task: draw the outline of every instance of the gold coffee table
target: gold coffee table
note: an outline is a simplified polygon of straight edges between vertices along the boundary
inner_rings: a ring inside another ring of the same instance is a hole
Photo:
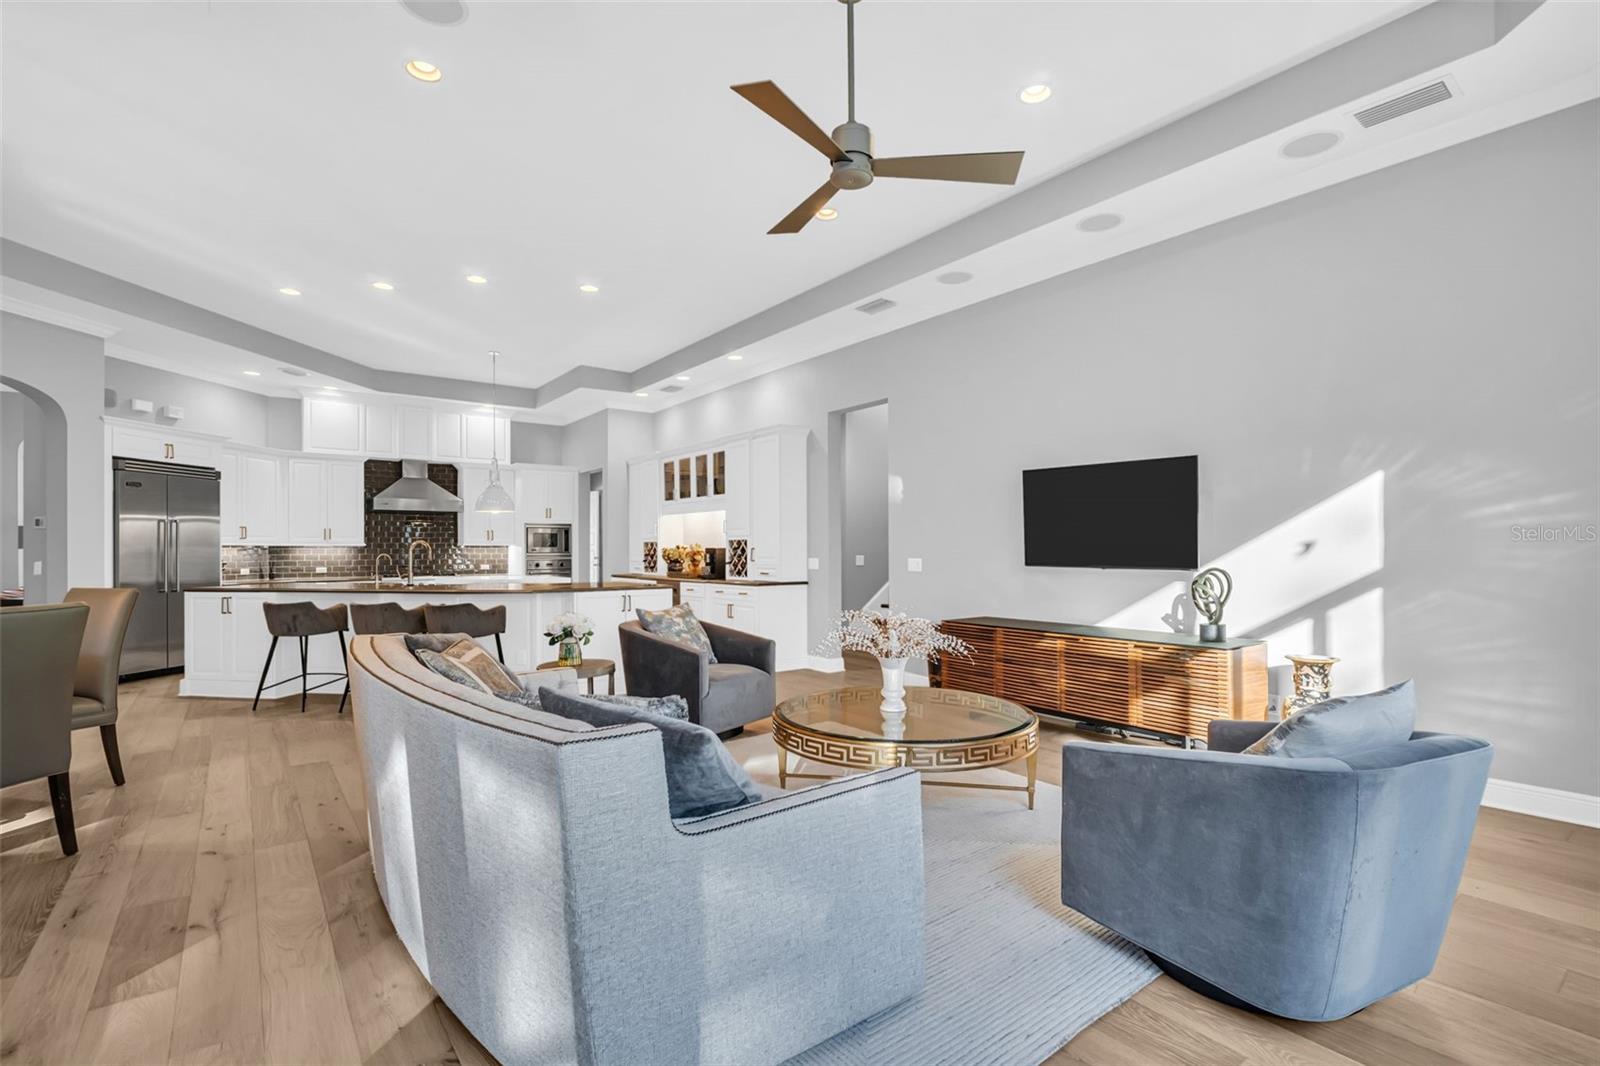
[[[924,783],[960,787],[1026,792],[1029,810],[1033,808],[1038,744],[1038,722],[1034,714],[1018,704],[981,693],[946,688],[906,687],[907,712],[901,721],[885,720],[879,709],[882,698],[878,687],[857,687],[821,692],[784,701],[772,714],[773,736],[779,750],[779,784],[786,788],[788,778],[825,778],[830,775],[789,773],[788,755],[862,771],[903,765],[927,773],[957,772],[997,766],[1026,759],[1026,786],[1013,786],[972,782],[928,781]]]

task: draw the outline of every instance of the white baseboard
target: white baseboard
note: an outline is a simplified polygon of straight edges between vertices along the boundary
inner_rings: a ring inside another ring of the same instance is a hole
[[[1591,827],[1600,828],[1600,796],[1590,795],[1504,780],[1491,778],[1487,784],[1482,802],[1483,806]]]

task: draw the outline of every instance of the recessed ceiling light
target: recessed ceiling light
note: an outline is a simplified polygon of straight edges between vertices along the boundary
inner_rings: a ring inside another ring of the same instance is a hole
[[[598,286],[586,283],[578,286],[579,291],[586,294],[592,294],[600,292]]]
[[[394,285],[386,281],[375,281],[371,283],[373,288],[383,291],[393,291]]]
[[[1317,131],[1294,139],[1286,143],[1279,151],[1286,158],[1305,158],[1326,152],[1340,143],[1343,135],[1334,131]]]
[[[634,395],[639,398],[647,398],[649,394],[643,391],[638,391]]]
[[[286,296],[297,297],[302,295],[301,291],[292,287],[280,287],[277,291],[281,294]]]
[[[323,386],[321,391],[328,393],[337,393],[340,391],[338,388],[330,386]]]
[[[829,221],[836,219],[838,217],[838,213],[836,209],[829,207],[824,207],[816,212],[815,216],[818,220]]]
[[[744,358],[742,354],[737,353],[733,353],[726,356],[729,361],[740,361]]]
[[[950,271],[937,276],[936,279],[939,283],[947,285],[954,285],[963,284],[973,279],[974,274],[964,271]]]
[[[405,64],[405,69],[408,74],[417,80],[429,83],[434,83],[440,81],[442,77],[442,71],[435,65],[424,60],[412,59]]]
[[[682,382],[686,382],[691,380],[690,376],[685,374],[686,375],[677,375],[675,380]]]
[[[1035,84],[1026,87],[1019,92],[1019,98],[1023,103],[1034,104],[1041,103],[1049,99],[1052,94],[1051,86],[1044,84]]]
[[[257,370],[244,370],[243,373],[247,376],[261,376],[261,372]]]
[[[481,275],[473,274],[465,275],[465,280],[469,283],[477,285],[481,285],[486,284],[488,279]]]
[[[494,413],[495,408],[487,405],[481,405],[476,408],[477,412],[488,413]]]
[[[1122,216],[1114,213],[1102,213],[1083,218],[1077,224],[1076,228],[1085,232],[1103,232],[1117,227],[1124,221]]]

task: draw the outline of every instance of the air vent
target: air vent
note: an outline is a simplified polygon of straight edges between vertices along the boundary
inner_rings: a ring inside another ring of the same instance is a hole
[[[1363,127],[1369,128],[1438,103],[1451,99],[1454,95],[1450,87],[1443,79],[1412,91],[1390,100],[1356,112],[1354,116]]]
[[[877,298],[856,307],[857,311],[870,315],[874,315],[888,310],[896,306],[896,302],[886,298]]]
[[[658,392],[666,394],[677,393],[683,391],[683,386],[674,384],[672,385],[665,385],[658,388]]]

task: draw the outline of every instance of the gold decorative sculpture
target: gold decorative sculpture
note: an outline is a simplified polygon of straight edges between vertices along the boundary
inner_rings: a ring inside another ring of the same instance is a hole
[[[1300,710],[1331,698],[1331,667],[1340,660],[1335,657],[1312,655],[1286,655],[1293,665],[1293,680],[1296,694],[1284,702],[1281,717],[1286,718]]]
[[[1198,573],[1190,584],[1190,596],[1198,611],[1205,620],[1199,630],[1200,639],[1205,642],[1220,643],[1226,639],[1226,629],[1222,622],[1223,609],[1231,594],[1232,582],[1228,571],[1213,566]]]

